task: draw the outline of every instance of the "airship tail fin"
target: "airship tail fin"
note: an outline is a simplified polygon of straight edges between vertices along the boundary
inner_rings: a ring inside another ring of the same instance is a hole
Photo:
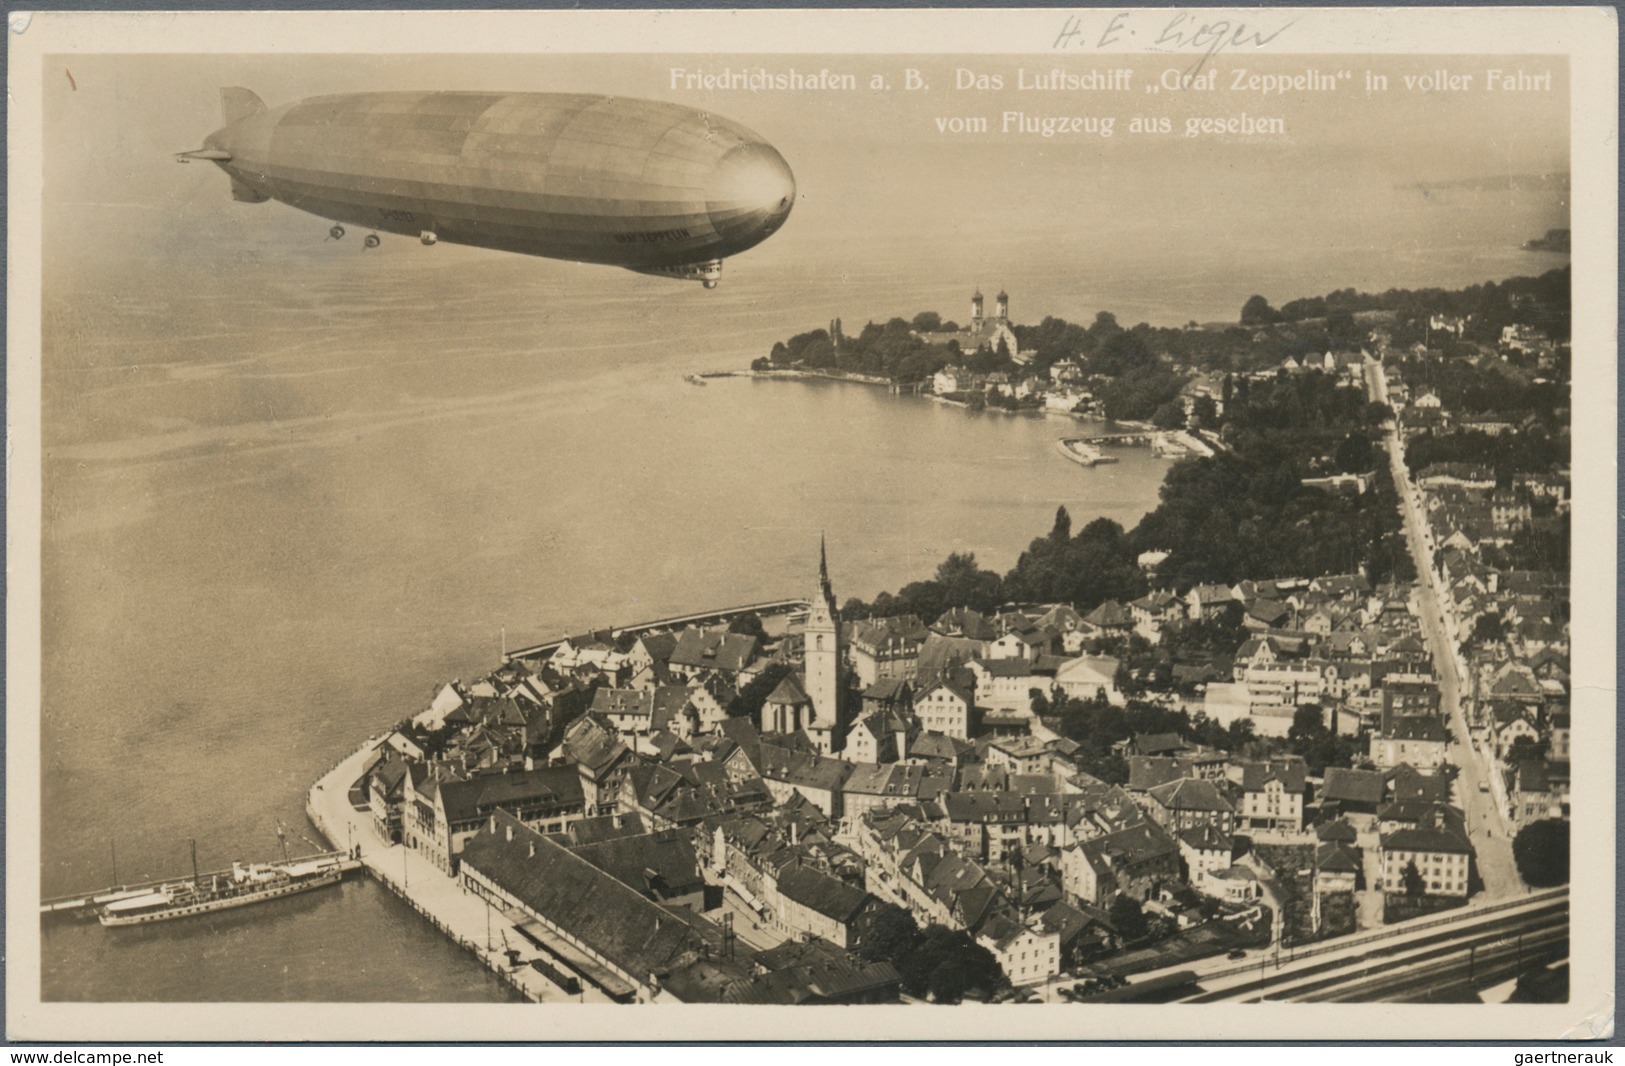
[[[240,87],[221,87],[220,92],[220,101],[223,124],[230,125],[266,111],[266,106],[259,96],[249,89]]]

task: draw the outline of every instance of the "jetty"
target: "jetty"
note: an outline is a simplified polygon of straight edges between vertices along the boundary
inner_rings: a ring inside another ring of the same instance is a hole
[[[1150,446],[1158,457],[1177,458],[1193,455],[1208,457],[1215,454],[1215,447],[1195,434],[1184,430],[1163,430],[1144,428],[1082,435],[1065,438],[1058,442],[1064,455],[1087,466],[1099,462],[1117,461],[1110,457],[1091,458],[1091,456],[1103,456],[1100,446]]]
[[[1066,438],[1067,442],[1077,441],[1094,445],[1141,446],[1153,444],[1159,439],[1169,435],[1167,431],[1150,428],[1095,433]]]
[[[1072,461],[1090,467],[1101,464],[1118,462],[1117,457],[1106,455],[1091,443],[1082,439],[1064,439],[1057,441],[1057,447],[1061,454]]]
[[[690,626],[702,627],[726,624],[746,614],[756,614],[760,616],[795,615],[808,609],[808,600],[804,597],[794,597],[714,610],[698,612],[629,625],[599,627],[592,632],[607,632],[617,639],[625,635],[638,635]],[[547,657],[572,637],[568,634],[548,641],[504,652],[502,657],[504,664],[519,660]]]

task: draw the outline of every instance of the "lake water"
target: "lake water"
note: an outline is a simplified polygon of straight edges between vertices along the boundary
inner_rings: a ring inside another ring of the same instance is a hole
[[[127,364],[74,368],[92,387],[53,390],[45,552],[44,893],[67,892],[122,879],[185,873],[191,837],[206,868],[275,855],[277,820],[306,831],[302,798],[311,781],[362,738],[421,708],[440,682],[494,666],[503,628],[514,645],[581,628],[802,593],[812,588],[819,532],[825,532],[838,595],[868,596],[928,574],[948,551],[967,550],[1003,570],[1064,504],[1080,521],[1103,513],[1129,525],[1154,503],[1165,463],[1133,448],[1115,465],[1085,470],[1054,451],[1070,420],[977,413],[857,385],[728,379],[696,388],[681,375],[702,365],[737,366],[761,345],[643,342],[635,335],[678,331],[646,309],[622,349],[571,355],[568,326],[551,332],[552,350],[531,351],[522,317],[471,284],[455,325],[402,309],[393,337],[370,341],[364,317],[330,316],[328,331],[233,328],[228,344],[174,327],[173,309],[115,300]],[[508,994],[376,885],[357,883],[285,904],[148,931],[51,924],[45,938],[46,998],[459,1000]],[[242,304],[295,298],[293,291],[258,293]],[[802,323],[778,315],[763,339]]]
[[[781,338],[842,316],[847,326],[930,308],[959,319],[971,284],[1009,287],[1018,321],[1116,310],[1124,322],[1229,318],[1252,291],[1279,301],[1343,286],[1454,285],[1547,269],[1558,260],[1518,251],[1519,242],[1565,222],[1561,204],[1458,191],[1447,209],[1375,183],[1312,242],[1267,234],[1221,198],[1175,229],[1095,216],[1096,232],[1030,211],[1009,225],[968,223],[927,249],[905,228],[877,229],[862,246],[796,226],[729,266],[721,290],[446,246],[321,244],[321,223],[277,207],[220,214],[190,238],[92,205],[47,213],[44,273],[43,893],[108,884],[115,855],[121,879],[185,873],[191,837],[206,868],[275,855],[278,820],[307,833],[302,799],[311,782],[361,739],[422,708],[439,683],[489,670],[500,649],[573,630],[808,592],[824,532],[837,595],[867,597],[925,576],[952,550],[1003,571],[1064,503],[1077,527],[1100,514],[1130,525],[1155,503],[1165,463],[1130,449],[1117,465],[1085,470],[1055,452],[1068,421],[969,412],[862,386],[730,380],[695,388],[683,373],[742,366]],[[339,891],[148,931],[51,924],[44,933],[43,994],[48,1000],[503,1000],[509,993],[378,886],[357,881]],[[1325,193],[1281,188],[1269,198],[1300,213]],[[165,205],[182,234],[189,225],[185,198]]]

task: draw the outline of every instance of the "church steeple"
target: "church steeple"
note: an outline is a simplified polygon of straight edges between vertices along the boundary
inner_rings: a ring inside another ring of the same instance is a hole
[[[810,599],[808,615],[804,630],[803,666],[804,690],[812,706],[812,734],[824,754],[831,754],[840,747],[839,668],[841,657],[840,627],[835,598],[828,572],[826,544],[821,533],[818,588]]]
[[[833,593],[828,573],[826,544],[824,536],[821,532],[820,541],[820,555],[819,588],[821,596],[827,600],[833,601]]]

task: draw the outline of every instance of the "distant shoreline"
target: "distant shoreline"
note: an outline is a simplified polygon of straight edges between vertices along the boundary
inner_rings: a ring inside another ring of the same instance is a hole
[[[898,387],[897,383],[888,378],[871,375],[863,375],[844,372],[794,369],[758,370],[743,369],[700,372],[694,376],[704,379],[712,379],[736,377],[790,380],[814,380],[819,379],[876,386]]]
[[[882,386],[937,403],[966,410],[973,410],[968,403],[937,394],[924,388],[922,382],[917,386],[905,386],[884,377],[829,371],[794,369],[759,370],[735,369],[698,372],[687,376],[704,380],[736,378],[801,381],[822,380],[871,386]],[[1061,411],[1043,407],[1011,409],[989,405],[981,409],[980,413],[1057,418],[1133,431],[1152,431],[1156,428],[1147,422],[1129,420],[1115,421],[1069,411]]]

